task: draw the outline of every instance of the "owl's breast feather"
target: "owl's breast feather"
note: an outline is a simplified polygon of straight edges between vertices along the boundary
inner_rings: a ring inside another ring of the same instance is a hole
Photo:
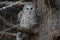
[[[36,21],[36,17],[31,17],[33,16],[29,17],[28,15],[28,17],[24,15],[25,16],[22,16],[21,20],[20,25],[24,27],[30,26],[34,26],[32,25],[37,24]]]

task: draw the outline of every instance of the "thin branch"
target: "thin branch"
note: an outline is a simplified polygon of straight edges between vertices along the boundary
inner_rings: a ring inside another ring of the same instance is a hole
[[[1,1],[0,0],[0,5],[9,5],[15,3],[13,4],[18,4],[19,2],[19,5],[23,5],[27,3],[30,3],[28,2],[24,2],[18,1],[14,2],[6,1],[8,2],[4,1],[3,2]]]
[[[9,5],[1,8],[0,9],[1,10],[14,6],[13,5],[19,6],[24,5],[30,2],[24,2],[18,1],[16,2],[0,2],[0,5],[4,4],[7,5]]]
[[[14,29],[17,30],[24,33],[30,34],[34,35],[39,33],[33,30],[34,29],[23,28],[18,25],[13,25],[15,24],[10,23],[2,17],[0,15],[0,22],[1,22],[7,26],[11,27],[6,29],[2,31],[0,31],[1,32],[5,32],[17,27],[19,27],[19,29]]]
[[[9,27],[12,27],[14,25],[10,23],[2,17],[0,15],[0,23],[2,23]]]
[[[0,34],[2,34],[12,36],[16,36],[17,34],[16,33],[12,33],[4,32],[0,32]]]

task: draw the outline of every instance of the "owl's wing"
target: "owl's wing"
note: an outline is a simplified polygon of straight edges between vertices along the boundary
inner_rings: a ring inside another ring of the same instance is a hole
[[[20,23],[21,19],[23,12],[21,10],[18,14],[18,20]]]

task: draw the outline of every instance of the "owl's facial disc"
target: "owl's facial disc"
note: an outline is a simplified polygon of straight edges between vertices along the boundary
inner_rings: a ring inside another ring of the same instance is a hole
[[[24,12],[29,14],[30,13],[36,12],[35,11],[35,6],[32,4],[26,4],[23,8],[23,10]]]
[[[32,12],[34,8],[33,7],[29,7],[29,9],[27,6],[26,10],[29,14],[30,13]]]

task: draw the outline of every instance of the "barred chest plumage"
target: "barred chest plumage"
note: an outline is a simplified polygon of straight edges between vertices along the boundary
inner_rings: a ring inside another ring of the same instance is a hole
[[[36,15],[35,14],[29,15],[31,14],[27,15],[23,15],[21,18],[20,25],[22,27],[27,27],[28,28],[33,27],[37,24]]]

